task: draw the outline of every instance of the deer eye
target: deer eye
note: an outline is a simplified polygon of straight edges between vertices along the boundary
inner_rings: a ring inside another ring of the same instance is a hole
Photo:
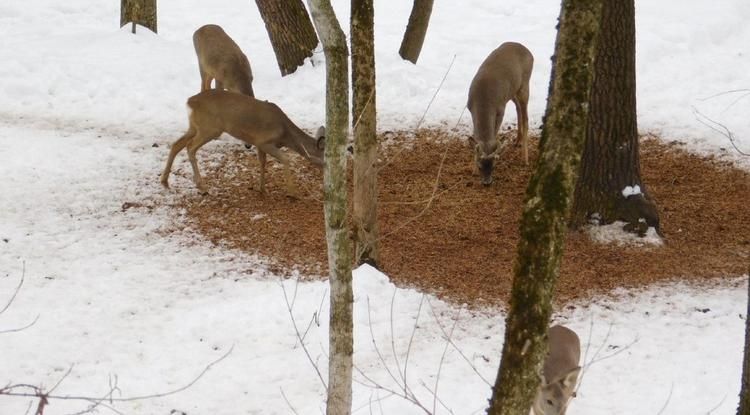
[[[547,399],[546,402],[549,406],[553,406],[553,401],[549,399]]]

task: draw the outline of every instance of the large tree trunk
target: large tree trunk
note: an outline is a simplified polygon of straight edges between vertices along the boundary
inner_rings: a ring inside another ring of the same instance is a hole
[[[348,65],[346,40],[329,0],[308,0],[312,16],[323,46],[326,60],[326,134],[324,180],[324,204],[329,267],[330,299],[329,344],[329,370],[328,395],[326,411],[328,415],[350,414],[352,398],[353,334],[352,305],[353,301],[351,244],[348,231],[347,210],[346,142],[348,133]]]
[[[591,72],[601,13],[601,0],[563,0],[561,9],[550,88],[540,147],[540,155],[527,188],[520,228],[520,234],[509,313],[506,322],[505,343],[488,414],[527,415],[540,382],[539,376],[547,348],[546,336],[551,312],[551,305],[562,256],[567,217],[569,213],[585,135],[587,106],[582,105],[589,93],[592,77]]]
[[[355,259],[358,264],[366,263],[377,267],[379,262],[377,210],[377,170],[375,166],[378,148],[376,134],[376,94],[374,44],[374,17],[373,0],[351,0],[351,32],[353,105],[352,116],[354,135],[354,159],[353,174],[354,178],[353,195],[353,219],[355,230]]]
[[[599,224],[607,224],[617,220],[629,222],[628,228],[644,235],[648,226],[654,226],[660,232],[658,214],[655,205],[647,194],[641,178],[636,110],[635,37],[635,17],[634,0],[604,0],[601,25],[601,37],[596,51],[594,80],[590,97],[590,114],[587,125],[585,146],[581,166],[580,178],[576,190],[571,224],[575,229],[586,224],[592,219],[598,219]],[[639,186],[641,194],[624,195],[623,190],[628,186]],[[639,221],[645,218],[645,225]]]
[[[120,25],[121,27],[132,21],[133,25],[132,33],[135,33],[135,24],[143,26],[149,29],[155,33],[157,33],[157,7],[156,0],[121,0],[121,6]]]
[[[737,411],[737,415],[750,415],[750,279],[748,282],[748,300],[747,311],[745,317],[745,342],[744,349],[743,366],[741,382],[740,400]],[[750,265],[748,268],[748,274],[750,277]]]
[[[301,0],[288,0],[284,1],[272,0],[256,0],[257,7],[265,24],[277,61],[282,77],[295,72],[298,67],[304,64],[304,60],[311,56],[318,43],[318,39],[307,12]]]
[[[414,0],[413,6],[408,23],[400,48],[399,53],[402,58],[416,64],[423,45],[430,18],[433,5],[433,0]]]

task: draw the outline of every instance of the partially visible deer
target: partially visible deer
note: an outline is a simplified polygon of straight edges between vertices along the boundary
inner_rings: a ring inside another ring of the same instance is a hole
[[[219,25],[207,24],[196,30],[193,36],[193,41],[198,60],[201,79],[201,92],[210,89],[212,80],[216,79],[216,88],[237,92],[254,97],[252,86],[253,75],[248,59],[239,47],[225,32]]]
[[[575,332],[566,327],[557,325],[548,329],[548,337],[549,351],[544,364],[542,382],[538,391],[532,408],[531,415],[565,415],[569,401],[575,396],[575,389],[581,368],[579,364],[580,358],[580,340]]]
[[[265,193],[265,174],[266,154],[270,154],[284,165],[288,193],[294,194],[289,167],[289,159],[279,148],[287,147],[300,154],[316,166],[323,166],[325,127],[320,127],[315,137],[308,135],[295,125],[277,105],[234,92],[219,90],[207,90],[187,99],[189,114],[189,127],[186,133],[172,145],[166,166],[161,176],[162,185],[168,188],[168,179],[174,159],[179,152],[186,147],[193,172],[193,180],[198,189],[205,193],[206,189],[199,171],[195,154],[202,146],[225,132],[240,140],[257,147],[260,164],[260,192]]]
[[[523,144],[524,160],[528,165],[528,115],[529,81],[533,66],[533,57],[530,51],[519,43],[507,42],[502,44],[489,55],[480,66],[470,85],[467,107],[472,115],[473,125],[473,140],[475,144],[475,162],[481,176],[482,185],[491,185],[494,160],[498,150],[497,134],[502,122],[507,102],[514,101],[517,114],[517,141]]]

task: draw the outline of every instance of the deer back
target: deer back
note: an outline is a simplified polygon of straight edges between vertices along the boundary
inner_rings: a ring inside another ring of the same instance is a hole
[[[248,58],[230,36],[218,25],[210,24],[203,26],[196,30],[193,36],[193,41],[199,64],[201,75],[216,79],[220,83],[228,90],[248,95],[254,96],[252,85],[253,76]]]

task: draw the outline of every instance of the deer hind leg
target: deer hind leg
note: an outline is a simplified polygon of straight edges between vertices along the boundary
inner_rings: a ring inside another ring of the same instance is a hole
[[[164,170],[161,176],[160,180],[163,187],[167,188],[169,187],[168,182],[169,177],[174,160],[177,154],[184,148],[185,148],[195,135],[196,131],[194,127],[190,125],[189,129],[184,133],[182,137],[175,142],[171,147],[167,162]]]
[[[206,188],[204,184],[198,168],[196,154],[197,150],[210,141],[220,136],[221,131],[204,131],[199,128],[198,127],[195,136],[187,145],[188,156],[193,172],[193,179],[196,186],[202,193],[207,193]]]
[[[527,166],[529,162],[528,123],[529,123],[528,116],[528,105],[529,93],[528,86],[523,86],[514,100],[516,106],[518,122],[518,140],[523,146],[524,161]]]
[[[292,181],[289,159],[279,148],[272,144],[265,144],[258,147],[258,151],[266,153],[272,156],[278,160],[283,164],[287,193],[291,197],[298,198],[298,192]],[[262,170],[265,166],[261,166]]]

